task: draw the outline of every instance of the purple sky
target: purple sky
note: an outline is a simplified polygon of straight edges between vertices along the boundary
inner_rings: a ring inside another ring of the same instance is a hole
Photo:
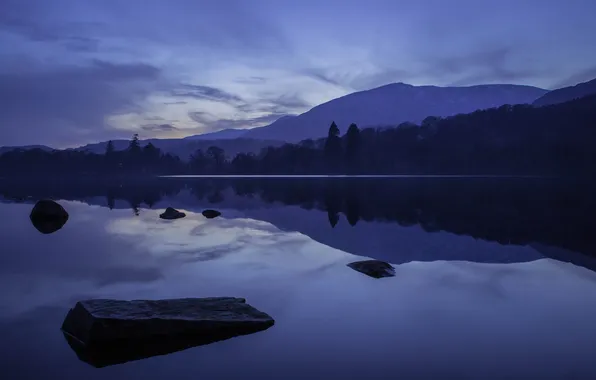
[[[592,0],[418,0],[414,1],[350,0],[234,0],[0,0],[0,145],[46,144],[63,147],[139,133],[142,137],[178,137],[232,127],[243,128],[267,124],[283,115],[304,112],[313,106],[345,94],[393,82],[414,84],[461,85],[485,83],[515,83],[554,88],[596,78],[596,52],[594,48],[596,1]]]

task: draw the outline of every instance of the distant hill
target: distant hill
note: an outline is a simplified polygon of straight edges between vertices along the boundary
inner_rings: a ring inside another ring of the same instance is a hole
[[[414,86],[402,83],[395,83],[369,90],[350,94],[319,105],[298,116],[282,118],[267,126],[249,130],[242,136],[248,138],[279,140],[293,142],[309,138],[316,138],[325,136],[332,121],[335,121],[343,134],[351,122],[362,128],[381,125],[397,125],[406,121],[418,123],[428,116],[447,116],[500,106],[506,104],[530,104],[545,94],[547,90],[530,86],[512,85],[483,85],[462,87]]]
[[[562,103],[586,96],[596,94],[596,79],[575,85],[554,90],[547,93],[533,102],[533,106],[542,106]]]
[[[50,151],[54,150],[54,149],[44,145],[30,145],[26,146],[6,146],[0,147],[0,154],[14,150],[19,149],[19,150],[23,150],[40,149],[44,151]]]
[[[232,157],[241,152],[248,153],[259,153],[261,149],[270,146],[279,146],[284,143],[280,141],[251,139],[245,138],[238,138],[236,139],[219,139],[215,140],[205,139],[154,139],[140,140],[141,147],[151,143],[156,147],[167,153],[178,156],[183,160],[187,160],[192,153],[199,149],[205,151],[211,146],[216,146],[225,150],[227,156]],[[91,144],[73,149],[87,151],[93,153],[102,154],[106,151],[107,141],[103,142]],[[129,140],[113,140],[115,150],[125,150],[128,146]]]
[[[235,139],[243,136],[247,131],[247,129],[235,129],[229,128],[231,129],[225,129],[220,131],[190,136],[183,139],[188,140],[216,140],[231,139]]]

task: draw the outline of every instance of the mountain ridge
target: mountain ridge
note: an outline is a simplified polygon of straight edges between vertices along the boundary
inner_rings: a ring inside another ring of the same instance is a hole
[[[550,91],[534,101],[533,106],[544,106],[562,103],[594,94],[596,94],[596,78],[588,81]]]
[[[335,121],[340,128],[345,128],[353,122],[362,128],[377,125],[398,125],[404,122],[418,123],[428,116],[438,116],[445,117],[508,104],[530,104],[549,91],[536,87],[523,85],[501,84],[492,84],[456,87],[426,86],[415,86],[400,82],[385,85],[368,90],[351,93],[318,105],[291,119],[280,119],[266,126],[250,129],[242,136],[253,138],[266,138],[291,142],[297,142],[304,139],[324,137],[331,122]]]

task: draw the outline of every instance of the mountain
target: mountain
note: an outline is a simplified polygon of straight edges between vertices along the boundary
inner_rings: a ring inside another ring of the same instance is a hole
[[[456,114],[472,112],[479,109],[496,107],[506,104],[530,104],[548,91],[531,86],[511,85],[483,85],[464,87],[415,86],[402,83],[395,83],[365,91],[357,92],[321,104],[298,116],[282,118],[267,126],[249,130],[242,136],[248,138],[280,140],[294,142],[309,138],[317,138],[325,136],[332,121],[336,122],[343,133],[351,123],[355,123],[361,128],[382,125],[397,125],[403,122],[411,122],[418,123],[428,116],[451,116]]]
[[[4,146],[0,147],[0,155],[7,152],[18,149],[21,150],[42,149],[40,150],[47,151],[45,152],[50,151],[54,150],[54,149],[44,145],[30,145],[26,146]]]
[[[190,136],[183,139],[187,140],[213,140],[234,139],[239,138],[248,131],[245,129],[236,129],[231,128],[225,129],[220,131]]]
[[[154,139],[140,140],[140,145],[144,146],[151,143],[165,153],[169,153],[178,156],[182,160],[187,160],[189,156],[198,149],[205,151],[211,146],[217,146],[225,151],[228,157],[233,157],[238,153],[245,152],[259,153],[264,148],[270,146],[281,146],[284,142],[271,140],[262,140],[243,138],[238,138],[234,139],[219,139],[215,140],[205,139]],[[90,144],[77,148],[73,150],[86,151],[93,153],[102,154],[106,151],[107,142],[102,142],[98,143]],[[128,146],[129,140],[112,140],[115,150],[125,150]]]
[[[533,102],[533,106],[543,106],[561,103],[565,102],[586,96],[596,94],[596,79],[575,85],[554,90],[547,93]]]

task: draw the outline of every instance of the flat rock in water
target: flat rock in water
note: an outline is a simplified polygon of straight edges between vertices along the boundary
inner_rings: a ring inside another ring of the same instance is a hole
[[[44,234],[49,234],[55,232],[63,227],[66,223],[68,221],[69,215],[63,207],[55,201],[49,200],[40,200],[34,206],[30,214],[30,219],[34,227],[40,232]]]
[[[164,212],[158,216],[163,219],[170,219],[168,220],[175,219],[183,218],[187,215],[186,214],[175,209],[171,207],[168,207]]]
[[[215,218],[221,215],[221,212],[217,211],[218,210],[206,209],[208,210],[204,210],[202,213],[203,216],[209,219]]]
[[[69,311],[62,325],[62,330],[69,344],[81,359],[97,367],[101,367],[173,352],[264,330],[274,325],[274,320],[267,314],[249,305],[244,298],[218,297],[216,298],[195,298],[160,300],[138,300],[130,301],[101,299],[80,301]]]
[[[389,264],[389,263],[377,260],[366,260],[364,261],[360,261],[347,264],[350,268],[374,278],[392,277],[395,276],[395,268]]]

